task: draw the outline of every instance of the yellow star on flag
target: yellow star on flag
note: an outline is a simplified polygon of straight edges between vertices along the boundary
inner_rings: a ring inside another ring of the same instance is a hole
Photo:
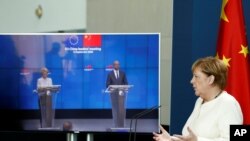
[[[241,51],[240,51],[237,53],[243,54],[246,59],[247,54],[249,53],[248,48],[249,47],[241,45]]]
[[[221,18],[223,20],[227,22],[229,22],[229,21],[226,15],[225,10],[225,8],[226,4],[227,6],[228,0],[223,0],[222,5]]]
[[[84,38],[89,40],[91,37],[90,35],[85,35]]]
[[[219,59],[219,55],[217,51],[215,58],[218,59]]]
[[[229,60],[230,62],[231,58],[226,58],[223,54],[223,59],[222,60],[225,65],[229,67],[230,67]]]

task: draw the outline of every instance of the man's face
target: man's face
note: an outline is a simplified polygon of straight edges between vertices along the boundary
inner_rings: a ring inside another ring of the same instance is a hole
[[[113,64],[113,66],[115,70],[119,70],[119,66],[120,68],[119,63],[118,60],[117,62],[116,60]]]

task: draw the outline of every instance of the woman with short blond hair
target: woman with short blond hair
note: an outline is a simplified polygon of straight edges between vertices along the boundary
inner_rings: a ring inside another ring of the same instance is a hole
[[[230,125],[235,124],[243,124],[243,118],[241,109],[239,104],[236,99],[225,91],[224,90],[226,85],[227,77],[227,66],[220,60],[216,58],[212,57],[204,57],[206,58],[201,58],[194,62],[192,68],[193,76],[191,80],[191,83],[195,92],[195,95],[199,97],[196,102],[194,109],[183,128],[182,135],[176,135],[170,136],[161,126],[162,133],[160,134],[154,133],[154,137],[153,137],[155,141],[229,141],[229,134]]]

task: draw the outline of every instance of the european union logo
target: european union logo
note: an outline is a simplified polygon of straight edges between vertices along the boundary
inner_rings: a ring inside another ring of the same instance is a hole
[[[82,35],[71,35],[67,36],[65,41],[63,42],[65,46],[65,47],[70,48],[82,48],[83,46]]]

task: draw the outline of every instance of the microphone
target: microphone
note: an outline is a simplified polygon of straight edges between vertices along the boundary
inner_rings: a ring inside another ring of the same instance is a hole
[[[155,107],[151,107],[150,109],[147,109],[139,113],[138,113],[131,118],[130,123],[130,128],[129,137],[129,141],[131,141],[132,131],[132,124],[134,119],[140,116],[145,114],[146,112],[150,111],[155,108],[159,106],[153,106]]]
[[[146,115],[154,111],[155,110],[160,108],[161,106],[162,105],[157,106],[159,105],[152,107],[149,109],[147,109],[133,116],[130,121],[130,128],[129,141],[131,141],[132,131],[132,125],[134,118],[135,120],[135,124],[134,137],[134,141],[136,141],[136,134],[137,120],[141,117]]]

